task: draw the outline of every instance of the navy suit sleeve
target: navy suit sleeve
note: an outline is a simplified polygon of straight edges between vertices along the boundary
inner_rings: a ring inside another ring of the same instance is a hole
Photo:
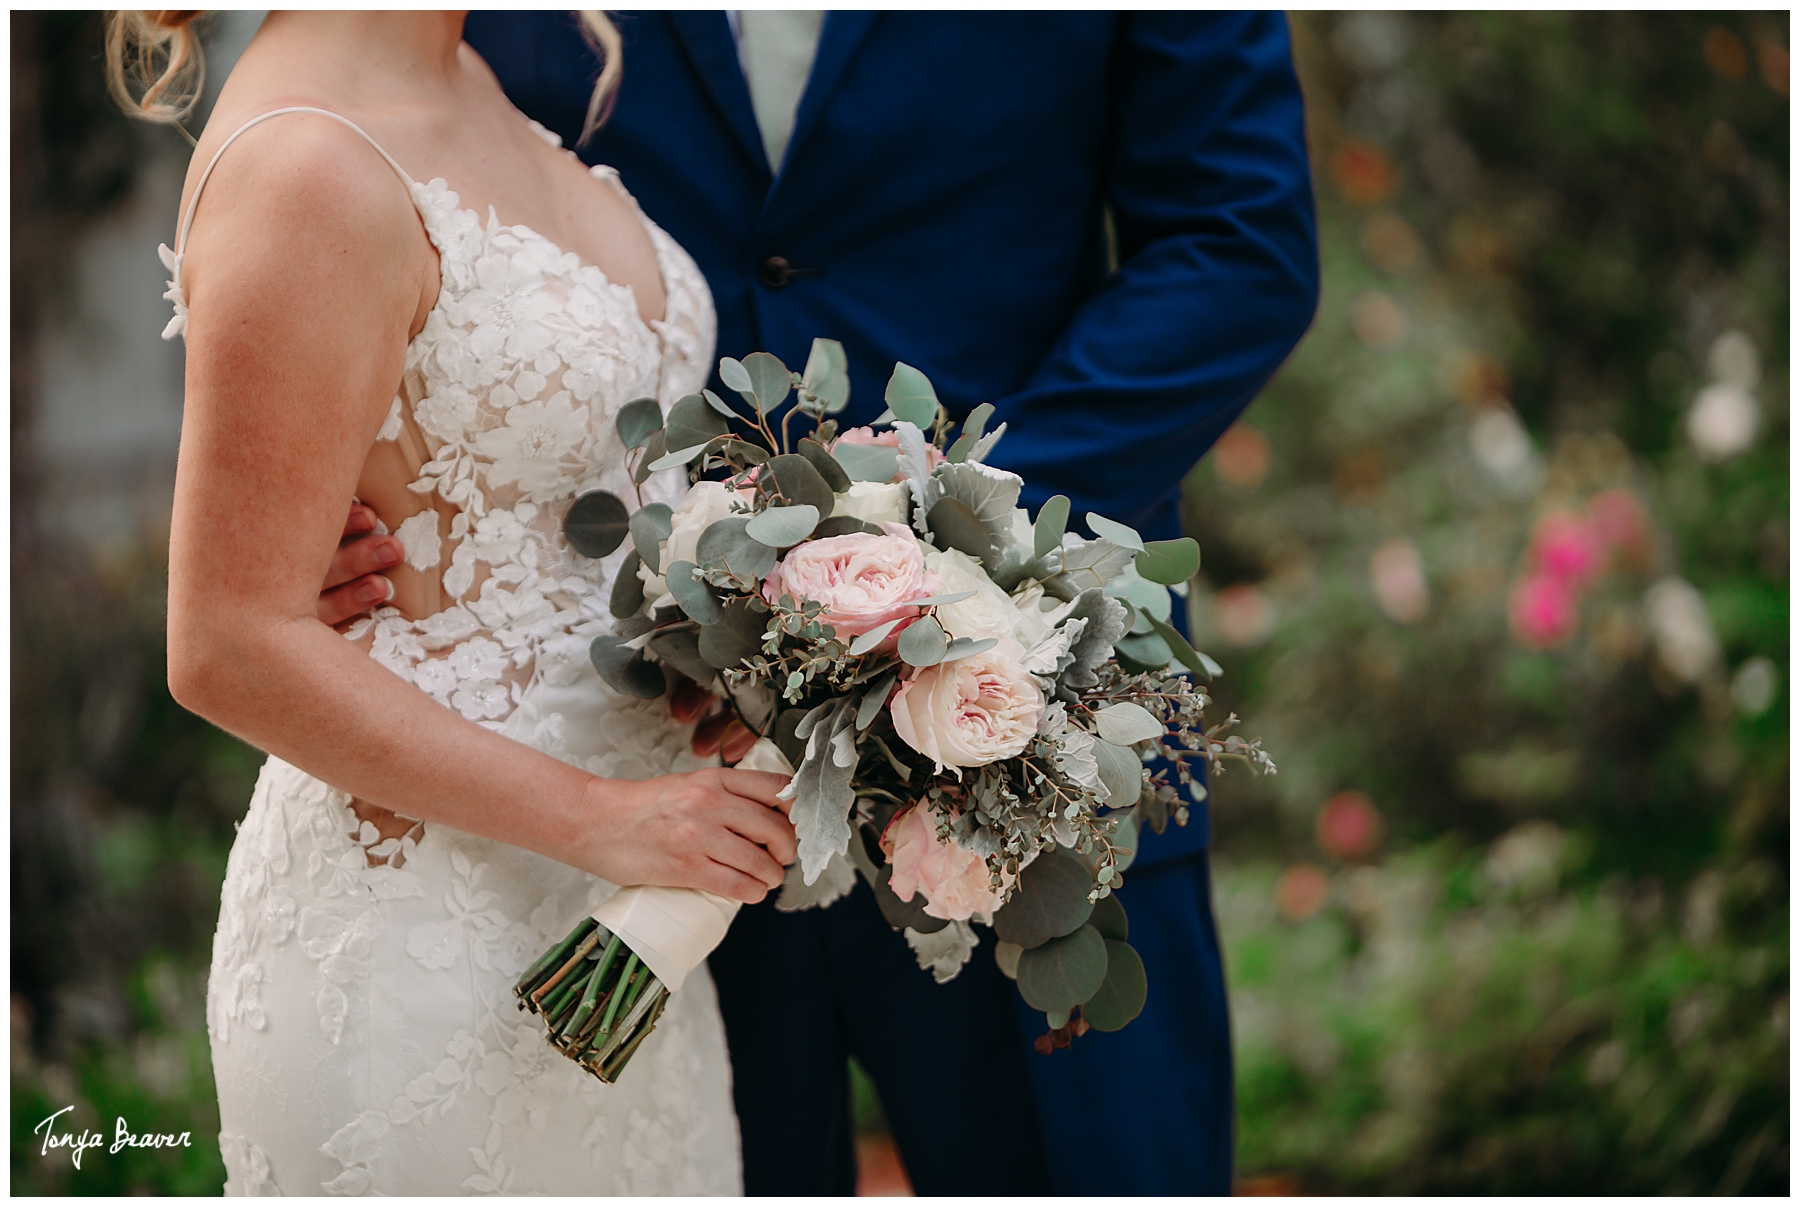
[[[1027,503],[1034,508],[1054,492],[1070,495],[1077,520],[1091,509],[1160,537],[1170,536],[1181,479],[1251,400],[1297,343],[1316,309],[1319,277],[1315,219],[1299,88],[1292,64],[1286,19],[1280,14],[1169,13],[1134,13],[1122,17],[1110,82],[1112,131],[1104,187],[1115,221],[1121,269],[1086,300],[1021,391],[996,401],[997,419],[1012,424],[991,460],[1025,477]]]

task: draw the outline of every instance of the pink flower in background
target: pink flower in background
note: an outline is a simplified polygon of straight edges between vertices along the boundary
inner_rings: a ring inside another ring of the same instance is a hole
[[[1542,649],[1562,644],[1575,634],[1578,618],[1578,601],[1575,587],[1569,579],[1538,571],[1526,576],[1515,585],[1508,602],[1508,614],[1515,636],[1526,645]]]
[[[904,524],[883,524],[886,535],[858,533],[806,542],[791,550],[765,579],[764,596],[773,603],[786,593],[798,600],[812,600],[824,606],[823,620],[842,638],[858,636],[890,620],[917,617],[921,609],[903,606],[905,602],[930,596],[937,590],[938,577],[926,570],[920,542]]]
[[[1634,559],[1641,558],[1648,550],[1649,520],[1642,502],[1634,491],[1614,488],[1597,495],[1588,502],[1588,517],[1592,530],[1607,547]]]
[[[1384,836],[1385,826],[1380,813],[1372,801],[1365,793],[1353,789],[1336,793],[1322,807],[1316,820],[1316,837],[1321,849],[1334,858],[1348,862],[1362,862],[1370,859],[1378,852]]]
[[[881,842],[893,868],[891,887],[901,901],[910,901],[917,890],[928,899],[923,912],[938,919],[966,921],[977,913],[990,915],[1002,905],[1002,898],[992,889],[987,865],[979,855],[953,842],[939,842],[934,816],[930,810],[921,805],[905,810],[891,823]]]
[[[1532,539],[1532,559],[1541,572],[1572,586],[1583,586],[1600,571],[1605,559],[1605,550],[1593,525],[1584,518],[1561,512],[1554,512],[1544,516],[1537,526]]]

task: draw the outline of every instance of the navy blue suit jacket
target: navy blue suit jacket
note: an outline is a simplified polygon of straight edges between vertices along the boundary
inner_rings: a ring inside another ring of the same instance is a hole
[[[833,12],[828,15],[783,165],[768,165],[727,19],[718,11],[620,13],[625,76],[610,120],[578,153],[616,168],[645,211],[691,253],[714,291],[721,356],[768,350],[798,369],[816,335],[844,342],[853,384],[847,422],[873,420],[895,361],[922,368],[953,415],[990,401],[1009,430],[990,460],[1025,477],[1025,506],[1067,493],[1077,521],[1092,509],[1157,539],[1178,536],[1180,481],[1277,368],[1309,324],[1319,291],[1316,234],[1301,98],[1280,13]],[[567,12],[473,12],[465,29],[516,105],[576,147],[598,63]],[[1209,840],[1203,810],[1191,824],[1143,843],[1141,866],[1199,849]],[[784,285],[758,277],[771,256],[795,270]],[[1108,272],[1108,213],[1119,268]]]

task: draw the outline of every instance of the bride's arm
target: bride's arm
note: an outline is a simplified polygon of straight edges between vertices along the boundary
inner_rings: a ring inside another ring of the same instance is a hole
[[[782,776],[719,769],[636,782],[603,780],[468,722],[377,664],[316,618],[317,589],[335,550],[362,462],[391,404],[411,329],[436,289],[432,254],[399,180],[356,136],[302,119],[272,138],[255,130],[223,158],[205,194],[183,264],[189,309],[186,393],[170,545],[169,681],[178,702],[270,752],[359,797],[398,812],[526,847],[617,882],[689,886],[753,902],[778,883],[794,852],[791,827],[775,810]]]

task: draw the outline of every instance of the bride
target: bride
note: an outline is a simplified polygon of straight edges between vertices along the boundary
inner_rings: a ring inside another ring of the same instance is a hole
[[[700,390],[713,353],[714,314],[704,281],[688,256],[643,216],[609,169],[588,169],[510,105],[487,67],[461,39],[461,12],[282,12],[270,14],[225,86],[191,163],[170,269],[175,333],[187,337],[186,397],[170,546],[169,681],[182,704],[270,752],[229,859],[209,987],[208,1015],[229,1193],[737,1193],[741,1177],[725,1042],[711,981],[698,969],[617,1085],[603,1085],[547,1045],[536,1019],[515,1011],[509,987],[529,962],[621,884],[687,885],[754,903],[778,883],[795,850],[775,774],[703,766],[667,703],[614,695],[589,666],[585,646],[610,623],[606,601],[621,553],[595,562],[568,548],[559,527],[570,502],[588,490],[634,491],[613,422],[625,402]],[[108,52],[116,87],[142,116],[175,121],[190,107],[200,59],[189,13],[117,13]],[[406,549],[389,605],[341,635],[314,618],[315,598],[353,495],[371,507]],[[619,78],[619,38],[599,15],[582,16],[607,54],[589,125]],[[668,499],[680,485],[661,474],[638,497]],[[149,87],[127,92],[134,65]]]

